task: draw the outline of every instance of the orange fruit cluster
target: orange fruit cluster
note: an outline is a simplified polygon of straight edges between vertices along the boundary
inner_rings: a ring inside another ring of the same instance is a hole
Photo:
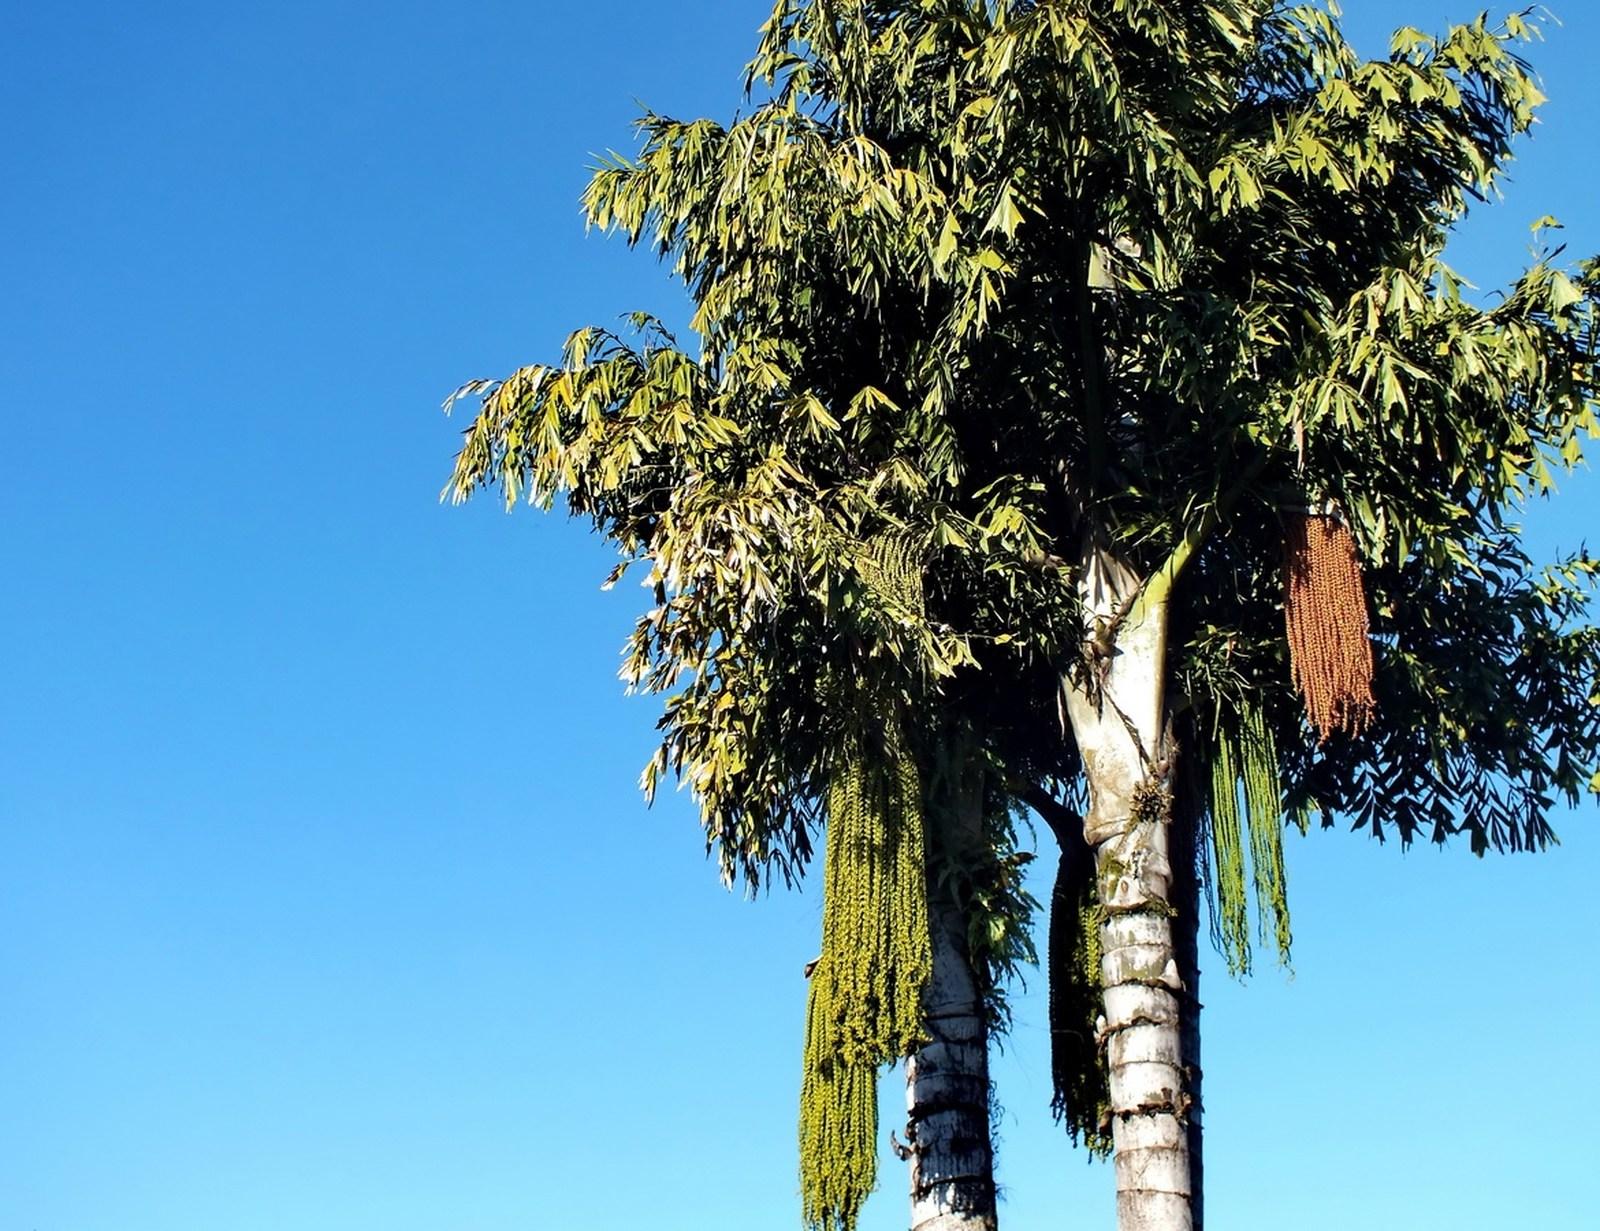
[[[1294,514],[1287,517],[1285,612],[1293,681],[1305,700],[1307,715],[1324,742],[1336,732],[1358,736],[1364,731],[1376,707],[1372,689],[1374,668],[1365,591],[1354,540],[1345,524],[1335,516]]]

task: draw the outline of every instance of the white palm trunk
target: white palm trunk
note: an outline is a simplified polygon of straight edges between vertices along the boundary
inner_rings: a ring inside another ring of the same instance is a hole
[[[1191,1218],[1194,1231],[1204,1231],[1203,1127],[1203,1077],[1200,1020],[1199,918],[1203,903],[1194,843],[1199,840],[1194,817],[1181,817],[1182,840],[1174,843],[1174,905],[1177,912],[1173,919],[1177,962],[1184,986],[1180,1004],[1182,1060],[1186,1083],[1188,1143],[1191,1184]]]
[[[982,993],[969,956],[966,917],[948,888],[930,884],[929,902],[933,966],[922,1004],[928,1041],[907,1060],[907,1157],[910,1163],[911,1231],[994,1231],[998,1228],[991,1134],[987,1028]],[[958,843],[974,840],[981,830],[981,791],[961,809],[964,815],[956,819],[965,832],[951,836]]]
[[[1084,836],[1095,853],[1098,897],[1103,910],[1101,974],[1105,1001],[1101,1032],[1107,1046],[1119,1231],[1194,1231],[1196,1187],[1189,1160],[1190,1096],[1185,1069],[1183,1032],[1185,991],[1179,972],[1172,917],[1174,886],[1168,834],[1172,812],[1164,726],[1167,610],[1164,602],[1134,604],[1138,579],[1099,553],[1091,553],[1084,575],[1088,625],[1097,635],[1086,678],[1067,682],[1067,709],[1090,789]]]

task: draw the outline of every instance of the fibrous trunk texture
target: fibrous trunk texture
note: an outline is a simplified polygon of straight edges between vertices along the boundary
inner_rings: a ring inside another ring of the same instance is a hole
[[[925,1041],[907,1060],[907,1148],[910,1167],[911,1231],[994,1231],[998,1226],[991,1137],[987,1025],[982,992],[969,953],[965,915],[950,889],[930,887],[929,904],[933,952],[932,974],[923,995]],[[958,819],[970,841],[981,824],[981,812]]]
[[[1194,1231],[1198,1191],[1190,1161],[1191,1102],[1183,1036],[1185,989],[1179,971],[1174,924],[1174,876],[1169,842],[1172,812],[1164,695],[1167,617],[1165,603],[1133,604],[1137,583],[1130,573],[1097,552],[1086,561],[1084,597],[1091,628],[1091,657],[1083,672],[1066,683],[1067,708],[1090,788],[1084,835],[1095,854],[1097,886],[1102,913],[1101,965],[1104,1011],[1100,1034],[1107,1049],[1113,1154],[1120,1231]]]

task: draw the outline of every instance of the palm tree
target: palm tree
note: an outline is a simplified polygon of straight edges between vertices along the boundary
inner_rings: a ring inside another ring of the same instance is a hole
[[[662,746],[646,784],[671,771],[691,783],[725,874],[755,882],[798,875],[828,825],[824,953],[814,978],[802,1179],[809,1222],[848,1228],[873,1181],[872,1070],[908,1053],[914,1226],[981,1229],[995,1225],[984,1059],[1012,967],[1032,954],[1014,818],[1030,806],[1062,841],[1050,958],[1058,1111],[1075,1137],[1113,1153],[1123,1231],[1201,1225],[1196,928],[1210,884],[1217,941],[1235,969],[1250,963],[1249,888],[1267,942],[1288,951],[1281,829],[1342,820],[1403,839],[1465,837],[1474,852],[1543,846],[1552,799],[1600,788],[1600,633],[1580,621],[1597,565],[1583,555],[1536,568],[1507,515],[1596,433],[1597,267],[1546,254],[1491,308],[1473,304],[1440,253],[1469,200],[1488,198],[1542,98],[1516,49],[1524,20],[1458,26],[1440,39],[1402,30],[1388,60],[1357,58],[1329,11],[1258,0],[1008,0],[781,0],[750,69],[753,109],[731,125],[644,117],[639,154],[602,165],[585,196],[590,220],[670,256],[695,305],[693,353],[643,317],[637,339],[580,330],[561,361],[462,389],[483,399],[451,480],[457,498],[485,485],[590,517],[655,590],[631,643],[630,681],[665,695]]]

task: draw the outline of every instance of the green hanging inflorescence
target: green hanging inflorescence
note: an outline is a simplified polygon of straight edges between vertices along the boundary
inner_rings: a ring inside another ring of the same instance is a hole
[[[813,970],[808,999],[799,1135],[803,1213],[806,1226],[830,1231],[850,1231],[876,1181],[877,1121],[876,1065],[849,1064],[836,1050],[835,1008],[832,982],[827,976],[824,957]]]
[[[1210,814],[1214,937],[1232,973],[1247,974],[1251,967],[1251,943],[1248,922],[1247,881],[1254,885],[1261,944],[1272,942],[1282,962],[1288,963],[1292,939],[1282,842],[1283,802],[1276,746],[1261,708],[1244,703],[1233,714],[1219,716],[1215,749],[1211,759]]]
[[[858,736],[850,738],[830,783],[825,861],[822,953],[811,975],[801,1100],[800,1163],[804,1217],[809,1227],[849,1231],[875,1180],[877,1121],[875,1084],[877,1067],[906,1055],[922,1041],[921,997],[932,968],[921,791],[915,764],[892,733],[880,756],[867,755]]]
[[[1093,1153],[1104,1156],[1111,1150],[1109,1078],[1105,1053],[1097,1037],[1097,1020],[1101,1012],[1101,911],[1097,903],[1092,855],[1086,844],[1077,850],[1063,850],[1052,895],[1049,928],[1049,1014],[1053,1087],[1052,1109],[1075,1143],[1080,1142]]]
[[[802,1200],[805,1224],[821,1231],[852,1231],[861,1207],[876,1181],[877,1133],[876,1070],[911,1052],[922,1040],[921,1001],[932,967],[922,789],[916,764],[894,721],[881,714],[848,723],[831,771],[828,788],[821,955],[812,972],[808,1004],[799,1135]],[[920,571],[905,536],[885,535],[864,546],[862,575],[876,597],[909,610],[921,607]],[[859,698],[845,698],[842,703],[862,713]]]
[[[903,531],[893,530],[875,536],[861,545],[856,555],[856,569],[867,589],[878,602],[889,608],[892,614],[920,617],[923,613],[922,553],[914,536]]]

